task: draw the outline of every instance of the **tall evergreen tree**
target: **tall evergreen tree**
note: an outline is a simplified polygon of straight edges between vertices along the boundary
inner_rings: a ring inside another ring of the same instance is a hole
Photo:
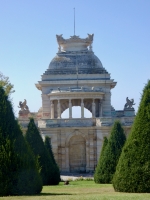
[[[101,160],[104,155],[104,151],[106,147],[107,143],[108,145],[108,141],[107,137],[104,137],[103,145],[102,148],[99,159],[98,164],[95,171],[94,175],[94,179],[95,183],[99,183],[99,172]]]
[[[116,191],[127,192],[149,193],[150,191],[150,80],[149,80],[143,91],[142,97],[141,100],[136,117],[135,118],[132,128],[126,143],[124,147],[117,166],[115,174],[113,180],[113,184],[114,188]]]
[[[99,167],[97,175],[97,179],[96,182],[99,183],[111,183],[113,176],[115,172],[118,161],[122,150],[122,148],[124,144],[126,139],[123,128],[122,127],[119,121],[116,121],[113,126],[111,131],[110,138],[109,138],[107,146],[105,147],[103,155],[101,159],[100,160]]]
[[[0,138],[1,142],[0,143],[0,185],[5,186],[3,191],[0,187],[0,196],[7,195],[16,195],[31,194],[35,194],[39,193],[42,189],[42,183],[41,178],[39,174],[37,166],[37,162],[31,150],[23,137],[22,132],[18,123],[15,119],[11,103],[5,93],[2,87],[0,85]]]
[[[52,160],[54,168],[54,173],[53,178],[54,176],[53,181],[54,185],[57,185],[60,181],[60,173],[59,168],[55,160],[52,149],[50,141],[50,138],[47,136],[46,136],[44,144],[45,144],[46,149],[47,149],[50,156]]]
[[[13,143],[10,139],[4,139],[2,136],[2,134],[0,134],[0,196],[4,196],[11,195],[12,193],[13,187],[13,183],[17,181],[17,177],[18,171],[17,163],[19,162],[18,155],[15,153]]]
[[[29,123],[28,126],[28,128],[25,137],[31,148],[35,156],[38,157],[39,163],[41,168],[41,172],[40,172],[43,182],[44,185],[53,185],[54,183],[54,166],[51,158],[45,146],[44,147],[44,143],[39,131],[34,122],[34,119],[31,118]]]

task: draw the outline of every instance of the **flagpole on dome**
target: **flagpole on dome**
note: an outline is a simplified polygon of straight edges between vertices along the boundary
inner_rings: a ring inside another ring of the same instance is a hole
[[[74,9],[74,37],[75,35],[75,7]]]

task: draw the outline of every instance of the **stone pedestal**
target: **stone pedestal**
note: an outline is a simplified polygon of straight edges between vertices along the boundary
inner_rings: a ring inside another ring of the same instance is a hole
[[[20,110],[19,113],[19,120],[26,119],[28,119],[30,117],[30,113],[29,110]]]
[[[125,108],[124,111],[124,116],[126,117],[130,117],[135,116],[135,112],[134,108]]]

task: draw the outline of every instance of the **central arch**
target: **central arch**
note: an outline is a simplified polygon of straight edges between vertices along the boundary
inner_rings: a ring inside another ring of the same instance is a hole
[[[84,99],[84,108],[85,108],[91,112],[92,114],[92,100],[90,99]],[[69,101],[68,100],[64,100],[63,102],[62,100],[61,107],[61,114],[67,109],[69,108]],[[74,106],[81,106],[81,100],[79,99],[73,99],[71,100],[72,104],[72,108]]]
[[[65,110],[69,109],[69,100],[65,99],[61,99],[60,102],[61,102],[60,105],[60,117],[62,114]],[[84,109],[86,109],[90,112],[88,113],[91,113],[91,117],[90,118],[92,117],[92,105],[93,99],[84,99],[83,101],[84,105]],[[95,99],[95,117],[99,117],[99,109],[100,111],[99,106],[100,101],[99,99]],[[75,106],[80,106],[81,108],[81,99],[71,99],[71,107],[73,108]],[[58,100],[55,100],[53,101],[54,105],[54,118],[58,118]]]
[[[85,172],[86,170],[86,143],[84,138],[80,135],[76,135],[72,137],[71,138],[69,142],[69,158],[70,172]]]
[[[73,106],[72,109],[72,118],[81,118],[81,106]],[[85,108],[84,109],[84,118],[92,118],[92,113],[88,110]],[[69,108],[67,108],[61,115],[62,120],[64,117],[64,119],[69,118]]]

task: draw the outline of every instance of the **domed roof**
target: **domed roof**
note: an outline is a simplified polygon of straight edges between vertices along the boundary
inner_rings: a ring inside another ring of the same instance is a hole
[[[82,39],[77,36],[73,36],[69,39],[64,39],[61,34],[60,36],[56,35],[58,44],[59,44],[59,51],[55,57],[52,60],[49,65],[49,67],[45,73],[44,74],[44,75],[57,74],[77,74],[75,73],[82,74],[104,74],[108,73],[103,67],[101,62],[96,55],[93,54],[91,43],[92,45],[94,34],[90,35],[88,33],[88,37],[84,39]]]
[[[78,70],[78,74],[103,74],[108,73],[103,67],[101,61],[97,58],[99,57],[95,56],[93,52],[91,52],[87,51],[87,52],[75,54],[69,53],[70,52],[59,53],[53,58],[49,65],[49,66],[48,70],[44,73],[44,75],[55,74],[76,74]]]

